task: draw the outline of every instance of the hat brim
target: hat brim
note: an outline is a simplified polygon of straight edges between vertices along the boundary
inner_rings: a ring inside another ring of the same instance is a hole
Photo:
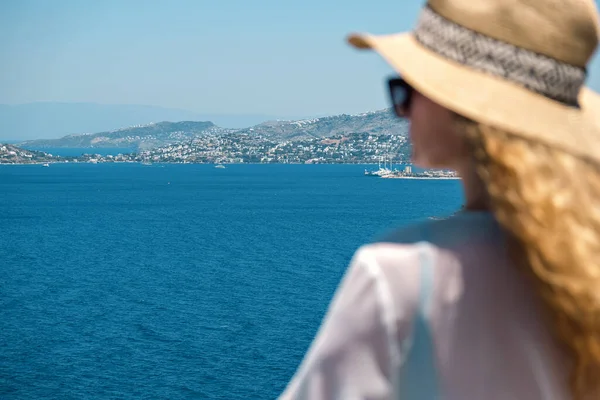
[[[582,89],[580,96],[580,108],[570,107],[549,99],[510,81],[468,67],[445,58],[419,44],[411,32],[380,36],[352,34],[348,38],[348,42],[353,46],[360,49],[373,49],[379,54],[408,82],[418,91],[443,106],[466,117],[527,138],[541,141],[553,146],[600,163],[600,95],[586,88]]]

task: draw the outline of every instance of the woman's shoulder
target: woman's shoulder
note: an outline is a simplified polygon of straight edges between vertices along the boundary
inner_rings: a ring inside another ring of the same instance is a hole
[[[424,265],[433,267],[438,283],[459,278],[465,270],[487,258],[499,260],[503,252],[504,244],[503,234],[492,213],[484,212],[463,212],[442,220],[428,220],[391,231],[372,242],[362,246],[355,255],[355,260],[377,273],[373,275],[390,287],[390,291],[396,293],[401,297],[396,300],[402,303],[413,302],[418,293],[421,272]]]
[[[501,232],[499,225],[491,212],[483,211],[469,211],[457,213],[447,218],[441,219],[430,219],[391,230],[375,238],[368,246],[372,246],[385,243],[390,244],[410,245],[424,242],[439,247],[453,247],[470,241],[493,240],[499,239]]]

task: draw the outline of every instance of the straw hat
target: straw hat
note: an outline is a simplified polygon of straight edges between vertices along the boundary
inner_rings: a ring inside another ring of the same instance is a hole
[[[600,95],[584,87],[587,72],[586,67],[598,44],[599,31],[598,14],[593,0],[430,0],[423,9],[417,25],[413,32],[387,35],[353,34],[347,39],[353,46],[363,49],[374,49],[408,82],[417,90],[443,106],[473,120],[557,147],[600,163]]]

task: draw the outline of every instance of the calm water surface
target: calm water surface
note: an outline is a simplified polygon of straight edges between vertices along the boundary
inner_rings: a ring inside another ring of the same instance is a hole
[[[39,166],[0,166],[0,399],[147,399],[275,399],[291,377],[313,337],[340,278],[357,247],[389,229],[433,216],[449,214],[461,205],[460,183],[453,180],[388,180],[361,176],[365,166],[325,165],[232,165],[220,170],[208,165],[54,164],[47,168]]]

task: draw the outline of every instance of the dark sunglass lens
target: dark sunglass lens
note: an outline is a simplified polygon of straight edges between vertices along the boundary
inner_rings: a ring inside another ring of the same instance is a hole
[[[402,118],[406,116],[409,110],[410,106],[412,91],[411,87],[408,83],[401,79],[394,79],[389,82],[390,95],[393,107],[395,112],[397,116]]]
[[[405,104],[408,98],[408,90],[407,88],[403,86],[395,85],[392,89],[392,97],[394,106],[399,107],[403,107]]]

